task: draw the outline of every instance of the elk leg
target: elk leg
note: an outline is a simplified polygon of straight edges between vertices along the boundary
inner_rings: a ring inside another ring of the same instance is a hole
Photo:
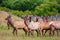
[[[17,33],[17,29],[15,29],[16,35],[17,36],[18,36]]]
[[[44,30],[43,33],[44,31],[43,35],[45,35],[48,30]]]
[[[40,33],[42,37],[42,29],[40,29]]]
[[[9,30],[10,28],[10,27],[9,23],[7,23],[8,27]]]
[[[59,33],[58,31],[60,30],[56,30],[57,34],[58,37]]]
[[[39,30],[36,30],[37,34],[38,37],[39,35]]]
[[[31,31],[31,35],[34,36],[34,34],[32,33],[34,33],[32,29]]]
[[[23,30],[24,30],[26,35],[28,36],[29,35],[29,31],[27,27],[23,28]]]
[[[44,30],[42,30],[42,36],[44,34]]]
[[[27,33],[25,29],[23,27],[24,33],[25,31],[25,35],[26,37]]]
[[[13,35],[15,35],[15,27],[13,30]]]
[[[54,30],[50,30],[49,36],[50,34],[51,36],[54,35]]]
[[[51,35],[54,35],[55,27],[54,25],[50,25],[51,29],[50,27],[50,31]]]

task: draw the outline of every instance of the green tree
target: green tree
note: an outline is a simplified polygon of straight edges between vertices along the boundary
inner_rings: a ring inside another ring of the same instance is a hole
[[[48,3],[44,4],[40,4],[42,5],[36,7],[35,10],[35,14],[38,15],[47,15],[45,16],[49,15],[53,15],[57,14],[58,10],[57,12],[56,5],[55,5],[51,3],[46,4]],[[50,13],[53,12],[52,14]]]
[[[20,10],[24,10],[22,11],[29,10],[34,10],[34,8],[42,3],[42,0],[5,0],[3,1],[1,6],[6,7],[11,9]]]

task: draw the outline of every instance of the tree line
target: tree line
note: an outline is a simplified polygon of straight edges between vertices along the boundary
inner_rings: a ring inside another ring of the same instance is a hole
[[[0,0],[0,9],[3,10],[1,9],[6,10],[4,9],[8,10],[9,8],[10,13],[11,11],[13,15],[14,14],[18,16],[20,16],[26,14],[26,15],[29,14],[38,15],[39,16],[44,15],[48,16],[52,15],[56,15],[56,14],[60,13],[60,0]],[[4,8],[3,9],[3,7],[4,7]]]

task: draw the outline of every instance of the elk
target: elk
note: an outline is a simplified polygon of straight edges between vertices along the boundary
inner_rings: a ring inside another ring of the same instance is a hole
[[[25,24],[24,20],[22,21],[14,21],[12,20],[12,16],[10,15],[6,18],[8,27],[10,25],[13,29],[13,34],[16,35],[17,35],[17,30],[19,29],[23,29],[25,32],[27,36],[29,31],[28,28]]]
[[[31,35],[32,34],[33,36],[33,31],[36,31],[37,33],[37,37],[39,33],[38,34],[39,30],[39,26],[40,22],[39,24],[38,20],[34,21],[33,22],[31,17],[33,16],[29,15],[26,17],[27,18],[28,18],[26,21],[24,16],[23,20],[24,19],[29,29]]]

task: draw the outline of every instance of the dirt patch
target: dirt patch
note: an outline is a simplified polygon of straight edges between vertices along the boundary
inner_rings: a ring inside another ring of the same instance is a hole
[[[0,25],[6,25],[7,23],[8,22],[4,19],[9,15],[10,12],[0,11]],[[23,19],[21,19],[21,18],[14,15],[12,15],[12,19],[15,21],[19,21],[17,20],[23,21]]]

